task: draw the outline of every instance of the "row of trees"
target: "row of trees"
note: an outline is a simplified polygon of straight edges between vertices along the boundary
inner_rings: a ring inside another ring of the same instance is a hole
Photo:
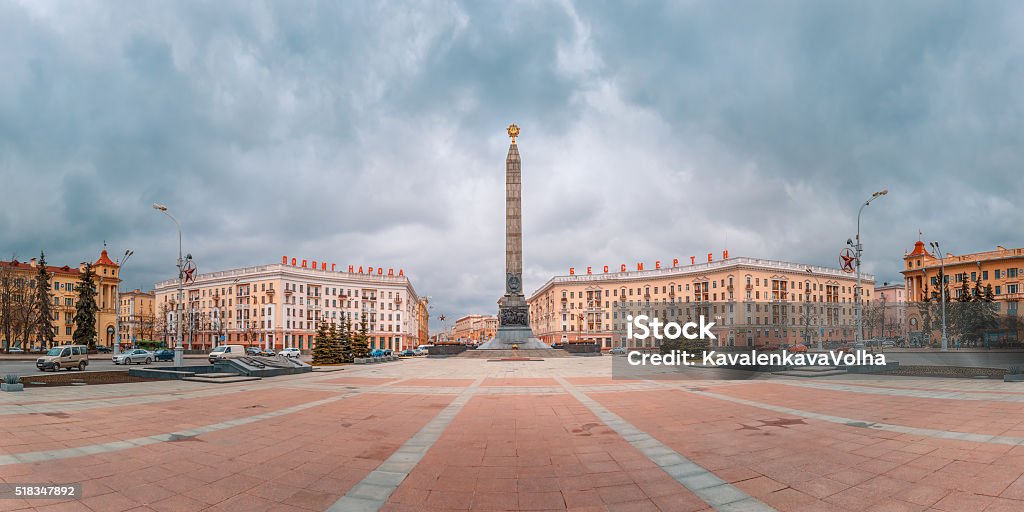
[[[318,324],[313,351],[313,364],[320,365],[353,362],[354,358],[364,358],[369,356],[369,339],[367,333],[367,326],[364,315],[357,328],[343,316],[340,320],[340,325],[323,320]]]
[[[18,343],[27,346],[31,340],[43,347],[51,347],[56,336],[54,324],[54,306],[51,281],[52,276],[47,270],[45,253],[41,252],[35,276],[29,279],[14,270],[12,265],[0,266],[0,333],[4,338],[3,348],[7,351]],[[73,342],[95,348],[97,331],[96,326],[97,311],[95,277],[92,265],[87,263],[75,288],[76,294]]]
[[[923,300],[917,304],[922,321],[922,327],[931,342],[930,332],[942,330],[942,315],[941,304],[945,295],[947,332],[952,339],[970,346],[977,346],[983,342],[986,334],[1001,327],[997,306],[991,284],[985,285],[978,279],[972,287],[967,280],[962,280],[959,295],[955,300],[951,298],[950,289],[941,271],[937,281],[943,284],[942,290],[929,291],[926,286]]]

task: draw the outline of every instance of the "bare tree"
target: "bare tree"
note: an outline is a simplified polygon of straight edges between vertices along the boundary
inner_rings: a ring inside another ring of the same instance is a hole
[[[9,349],[14,331],[14,315],[16,299],[15,274],[12,267],[5,263],[3,266],[0,266],[0,331],[3,335],[3,347],[5,350]],[[16,258],[12,257],[12,261]]]

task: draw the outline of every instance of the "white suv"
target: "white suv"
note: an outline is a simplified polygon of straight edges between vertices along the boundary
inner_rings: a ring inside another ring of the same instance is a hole
[[[279,355],[291,358],[297,358],[300,356],[300,352],[298,348],[291,347],[289,348],[285,348],[281,350],[278,354]]]

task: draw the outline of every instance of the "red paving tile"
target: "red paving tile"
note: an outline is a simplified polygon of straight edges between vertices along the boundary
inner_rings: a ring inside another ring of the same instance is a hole
[[[706,504],[657,467],[616,433],[604,425],[587,409],[570,395],[561,394],[530,396],[476,396],[470,400],[387,503],[387,511],[426,504],[428,508],[445,507],[455,510],[493,510],[497,506],[517,505],[512,510],[560,510],[595,507],[601,510],[658,508],[652,498],[688,504],[695,510],[705,508]]]
[[[559,386],[558,382],[552,378],[485,378],[481,385],[485,387],[506,387],[529,386],[546,386],[555,387]]]
[[[99,408],[67,412],[17,414],[4,416],[0,424],[0,454],[21,453],[90,445],[172,432],[268,412],[337,395],[329,392],[305,391],[299,396],[292,390],[275,388],[266,390],[231,393],[227,396],[195,398],[172,401]]]
[[[360,385],[381,385],[401,380],[397,378],[375,377],[364,377],[355,376],[351,377],[345,377],[323,381],[319,381],[322,383],[343,384]]]
[[[410,379],[401,383],[401,385],[406,386],[444,387],[449,388],[463,388],[472,385],[474,381],[473,379],[442,379],[421,378],[417,379]]]
[[[199,436],[191,440],[163,443],[113,452],[16,466],[28,470],[15,477],[20,481],[33,482],[56,481],[83,481],[85,498],[79,503],[94,506],[93,511],[128,510],[142,506],[161,511],[184,510],[236,510],[245,511],[295,507],[301,510],[325,510],[388,457],[451,401],[451,396],[387,395],[374,393],[356,396],[303,411]]]
[[[729,480],[753,496],[781,510],[872,510],[907,510],[932,507],[938,510],[981,510],[955,506],[985,506],[997,497],[1017,501],[1024,511],[1024,491],[1024,477],[1024,447],[999,446],[914,436],[789,417],[775,412],[675,390],[653,392],[591,393],[592,397],[617,414],[702,466]],[[750,400],[757,395],[753,385],[739,386]],[[806,404],[815,404],[812,396]]]
[[[565,377],[565,380],[571,384],[579,386],[596,385],[625,384],[638,382],[634,380],[616,380],[609,377]]]
[[[473,373],[425,372],[398,385],[424,387],[422,395],[388,393],[387,385],[408,374],[316,376],[315,383],[384,387],[312,409],[181,440],[106,453],[35,463],[0,466],[0,480],[8,482],[83,482],[85,499],[59,502],[0,501],[0,509],[108,511],[235,510],[321,511],[328,508],[454,399],[454,394],[433,394],[426,387],[467,388],[474,380],[446,377]],[[676,390],[589,392],[590,396],[625,419],[742,490],[781,511],[968,511],[1003,512],[1024,510],[1024,447],[939,439],[815,421]],[[708,509],[707,504],[663,472],[569,394],[533,395],[526,393],[474,396],[386,503],[385,510],[648,510],[689,512]],[[0,454],[85,445],[154,434],[263,413],[337,394],[284,386],[249,392],[222,387],[231,397],[188,398],[176,401],[58,413],[9,415],[0,427]],[[996,401],[957,401],[822,390],[771,383],[714,386],[713,392],[799,409],[873,421],[952,430],[1019,435],[1024,418],[1020,405]],[[483,387],[555,387],[558,383],[546,373],[511,376],[505,370],[484,380]],[[579,386],[632,384],[599,375],[565,378]]]
[[[1021,403],[980,400],[962,400],[876,395],[788,386],[780,384],[761,383],[754,385],[724,386],[715,388],[714,393],[812,412],[834,415],[863,421],[892,423],[906,426],[993,435],[1024,437],[1024,416]],[[956,409],[956,414],[950,414],[950,408]]]

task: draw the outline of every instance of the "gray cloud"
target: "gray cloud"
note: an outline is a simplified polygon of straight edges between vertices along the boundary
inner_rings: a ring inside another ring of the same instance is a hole
[[[171,275],[176,241],[172,224],[148,208],[154,200],[168,204],[183,222],[186,246],[204,271],[271,262],[285,254],[347,263],[402,267],[447,316],[492,311],[502,290],[504,126],[513,120],[522,126],[526,287],[531,290],[572,266],[662,261],[719,251],[830,265],[855,227],[857,206],[875,190],[887,186],[892,193],[869,208],[864,217],[865,267],[883,280],[898,280],[902,255],[921,230],[956,253],[1019,244],[1023,127],[1024,44],[1019,34],[1024,8],[1011,2],[863,4],[838,2],[642,3],[416,3],[220,2],[216,3],[102,2],[87,3],[1,2],[0,91],[0,249],[26,259],[45,248],[52,262],[73,264],[98,252],[102,240],[137,252],[125,275],[131,287],[146,287]]]

